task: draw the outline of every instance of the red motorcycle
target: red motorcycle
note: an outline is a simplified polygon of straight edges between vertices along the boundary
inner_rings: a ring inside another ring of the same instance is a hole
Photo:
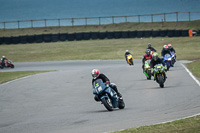
[[[4,61],[5,65],[6,66],[2,66],[2,63],[0,61],[0,68],[3,69],[5,67],[9,68],[7,67],[14,68],[14,65],[11,60],[6,60]]]

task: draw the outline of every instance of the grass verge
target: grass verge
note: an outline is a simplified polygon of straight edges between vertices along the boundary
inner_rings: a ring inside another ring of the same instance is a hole
[[[0,84],[13,80],[23,77],[36,74],[40,73],[49,72],[51,71],[11,71],[7,72],[3,71],[5,72],[0,72]]]
[[[162,48],[166,44],[171,43],[175,49],[177,53],[177,59],[180,60],[194,60],[200,59],[200,52],[199,37],[175,37],[171,38],[165,37],[158,37],[156,38],[145,38],[115,39],[96,40],[76,41],[72,41],[48,43],[43,43],[39,44],[37,43],[29,44],[7,45],[0,45],[1,52],[0,56],[5,55],[9,60],[10,58],[13,62],[46,61],[69,60],[101,60],[124,59],[124,53],[127,48],[133,55],[134,59],[141,59],[147,47],[148,43],[152,43],[151,44],[157,51],[160,56]]]
[[[186,65],[188,68],[193,74],[194,75],[199,79],[200,79],[200,60],[196,60],[198,61],[195,61],[191,63],[186,64]]]
[[[199,133],[200,131],[200,116],[197,116],[193,117],[180,120],[172,121],[174,122],[169,122],[164,124],[160,124],[148,126],[144,126],[137,128],[125,129],[127,130],[112,132],[115,133]]]

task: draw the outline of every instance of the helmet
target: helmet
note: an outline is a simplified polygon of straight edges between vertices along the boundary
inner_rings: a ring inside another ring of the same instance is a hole
[[[144,52],[149,56],[151,52],[152,51],[148,49]]]
[[[129,50],[126,50],[126,52],[129,52]]]
[[[168,44],[168,48],[171,49],[172,48],[172,44]]]
[[[2,56],[2,58],[7,58],[4,56]]]
[[[151,46],[150,42],[148,45],[148,48],[152,47]]]
[[[157,61],[158,57],[158,53],[154,53],[153,56],[154,61]]]
[[[164,50],[168,50],[168,45],[164,45],[163,49],[164,47]]]
[[[99,75],[100,73],[98,69],[93,69],[91,73],[92,76],[95,80]]]

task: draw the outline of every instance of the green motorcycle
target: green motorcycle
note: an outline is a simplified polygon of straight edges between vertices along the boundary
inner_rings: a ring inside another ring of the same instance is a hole
[[[154,72],[154,80],[156,80],[156,81],[160,86],[162,89],[164,87],[164,83],[166,80],[166,73],[165,68],[162,64],[158,64],[156,65],[155,65],[153,70]]]
[[[152,76],[151,72],[150,63],[151,60],[146,60],[144,66],[144,73],[149,81],[150,79],[151,81],[151,74]]]

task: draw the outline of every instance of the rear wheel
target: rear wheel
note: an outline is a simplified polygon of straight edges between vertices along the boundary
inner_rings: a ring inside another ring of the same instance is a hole
[[[102,102],[107,110],[109,111],[113,111],[112,103],[110,102],[112,102],[110,98],[104,98],[103,97]]]

